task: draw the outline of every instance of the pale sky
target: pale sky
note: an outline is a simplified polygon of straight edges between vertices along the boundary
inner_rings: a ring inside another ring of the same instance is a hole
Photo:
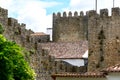
[[[95,0],[0,0],[0,7],[7,9],[8,9],[8,16],[11,17],[18,19],[19,23],[25,23],[27,29],[31,29],[36,32],[46,32],[46,28],[51,28],[52,26],[52,16],[53,12],[58,13],[56,12],[61,12],[61,13],[65,11],[68,12],[68,11],[72,11],[72,12],[76,11],[80,12],[81,11],[85,11],[83,12],[95,9]],[[113,0],[98,0],[98,12],[99,14],[99,9],[109,8],[109,12],[110,10],[113,6]],[[115,7],[119,7],[120,5],[120,0],[115,0]]]

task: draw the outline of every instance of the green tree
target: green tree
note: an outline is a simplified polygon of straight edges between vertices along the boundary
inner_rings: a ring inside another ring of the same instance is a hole
[[[23,50],[20,46],[13,42],[8,41],[1,33],[0,36],[0,80],[34,80],[35,76],[35,74],[33,70],[33,68],[32,70],[28,63],[25,59],[23,53],[24,48]]]

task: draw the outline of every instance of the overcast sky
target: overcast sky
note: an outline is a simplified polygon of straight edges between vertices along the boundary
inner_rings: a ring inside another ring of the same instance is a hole
[[[70,11],[74,12],[75,11],[79,11],[77,12],[83,11],[85,12],[86,11],[95,9],[95,0],[0,0],[0,6],[6,9],[8,9],[8,16],[11,17],[18,19],[19,22],[21,23],[25,23],[27,29],[31,29],[36,32],[46,32],[46,28],[51,28],[52,26],[52,16],[53,12],[58,13],[56,12],[61,12],[66,11],[66,12]],[[99,13],[99,9],[107,8],[109,9],[113,7],[113,0],[98,0],[98,11]],[[119,7],[120,5],[120,0],[115,0],[115,7]]]

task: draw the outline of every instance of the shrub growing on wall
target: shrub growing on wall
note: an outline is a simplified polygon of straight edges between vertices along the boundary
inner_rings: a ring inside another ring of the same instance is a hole
[[[20,46],[13,42],[8,41],[1,33],[0,36],[0,80],[34,80],[35,74],[33,70],[31,68],[26,60],[24,59],[23,50]]]

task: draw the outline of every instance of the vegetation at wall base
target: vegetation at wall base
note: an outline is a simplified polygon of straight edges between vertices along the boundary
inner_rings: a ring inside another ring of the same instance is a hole
[[[28,63],[25,59],[23,54],[24,50],[23,52],[24,49],[22,48],[14,42],[11,42],[9,41],[1,34],[2,32],[0,34],[0,80],[33,80],[35,79],[35,75],[34,70],[30,67]]]

